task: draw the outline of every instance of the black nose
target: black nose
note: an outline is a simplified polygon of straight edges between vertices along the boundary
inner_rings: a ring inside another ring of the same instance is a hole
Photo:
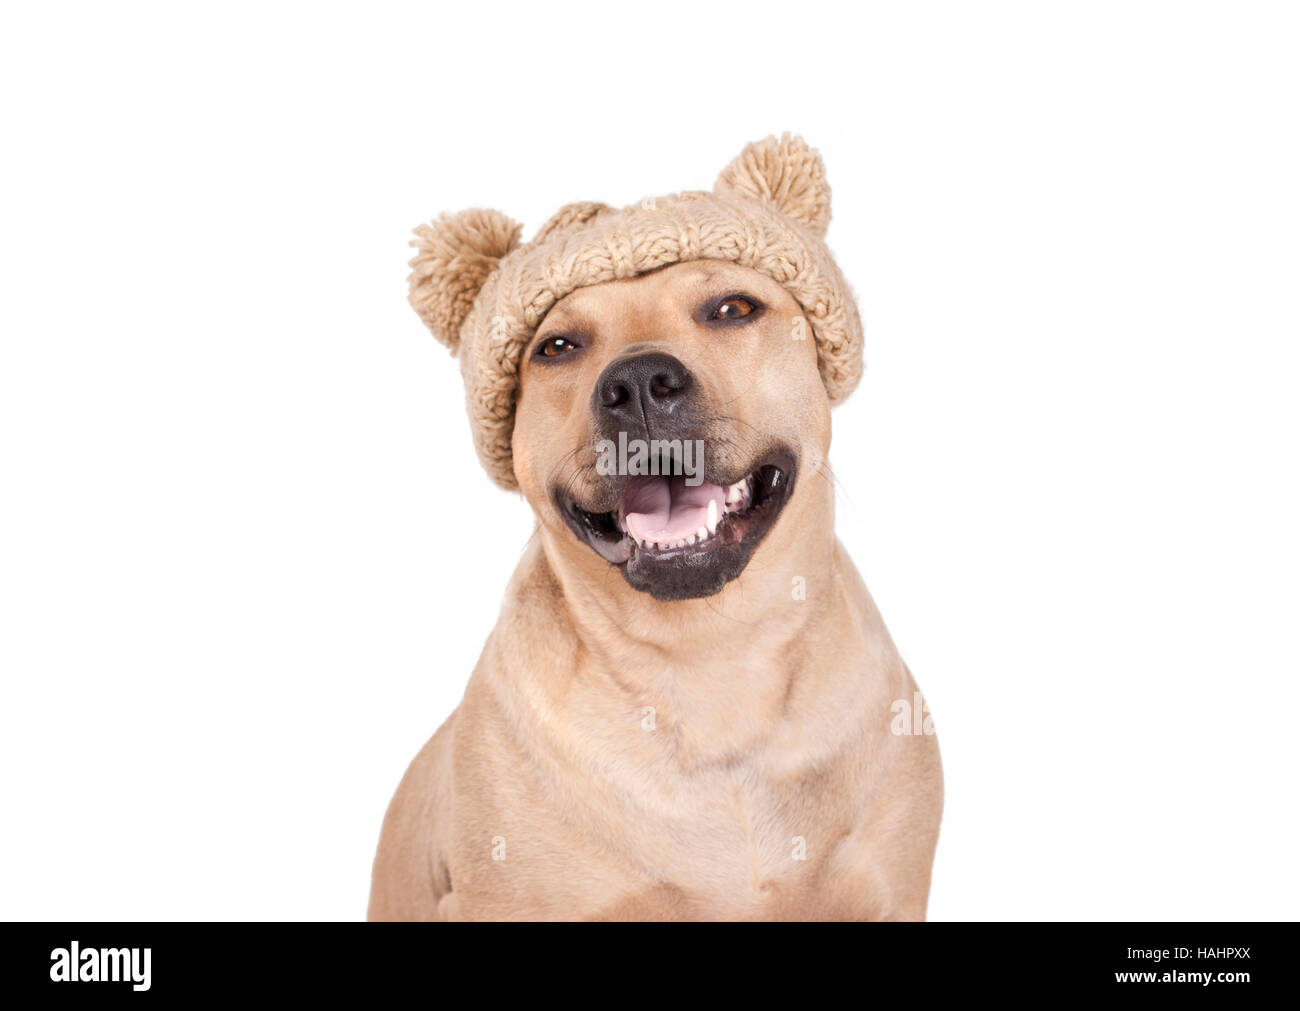
[[[598,379],[593,396],[593,406],[597,414],[621,427],[627,426],[653,428],[657,420],[666,421],[685,403],[694,384],[691,374],[679,360],[666,353],[655,352],[635,355],[611,363]]]

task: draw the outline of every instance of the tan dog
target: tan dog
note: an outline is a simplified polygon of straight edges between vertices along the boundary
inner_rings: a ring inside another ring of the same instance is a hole
[[[508,588],[499,619],[458,708],[413,761],[388,810],[373,871],[371,919],[923,919],[943,797],[937,739],[898,716],[917,691],[863,583],[833,532],[834,488],[827,462],[831,411],[813,340],[797,339],[801,305],[770,276],[734,263],[698,258],[631,278],[579,287],[549,309],[522,357],[513,438],[513,475],[537,516],[537,528]],[[597,445],[620,434],[631,439],[703,441],[702,480],[603,473]]]

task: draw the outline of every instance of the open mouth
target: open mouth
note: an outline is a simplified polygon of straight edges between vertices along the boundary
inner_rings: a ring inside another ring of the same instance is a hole
[[[630,584],[664,601],[716,594],[726,582],[740,574],[757,544],[771,527],[788,499],[794,482],[794,457],[783,449],[764,458],[747,473],[729,482],[689,484],[685,475],[638,475],[625,478],[616,508],[603,512],[588,511],[569,499],[558,504],[574,532],[606,560],[621,567]]]

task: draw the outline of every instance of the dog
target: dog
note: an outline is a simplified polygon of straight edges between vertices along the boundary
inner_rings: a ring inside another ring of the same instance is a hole
[[[834,531],[835,487],[828,462],[833,397],[843,394],[844,360],[826,362],[857,337],[856,317],[816,300],[786,268],[689,237],[715,234],[688,214],[729,215],[741,233],[770,234],[767,252],[790,240],[800,248],[780,254],[808,268],[830,212],[819,155],[788,135],[747,149],[713,195],[683,194],[686,209],[582,207],[543,229],[532,248],[555,244],[562,263],[595,248],[594,281],[555,286],[538,307],[514,224],[492,216],[443,222],[421,236],[411,290],[416,309],[463,355],[472,417],[502,378],[482,363],[508,361],[510,415],[484,410],[475,437],[489,473],[522,492],[537,521],[461,704],[413,760],[390,803],[373,867],[370,920],[924,920],[942,807],[942,769],[932,724],[899,717],[921,696],[876,607]],[[637,250],[674,228],[683,235],[668,262],[644,270],[605,251]],[[466,288],[446,284],[456,270],[478,272]],[[833,289],[841,281],[824,257],[817,268]],[[510,347],[511,360],[482,349]]]

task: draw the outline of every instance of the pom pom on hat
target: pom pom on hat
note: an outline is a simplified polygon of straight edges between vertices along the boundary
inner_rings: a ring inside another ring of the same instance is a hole
[[[830,191],[821,155],[801,138],[785,134],[779,139],[772,137],[749,144],[720,174],[714,190],[727,191],[769,203],[782,213],[806,225],[818,236],[824,236],[830,221]]]
[[[497,210],[471,209],[455,213],[445,213],[431,223],[417,227],[410,245],[419,251],[410,263],[412,271],[408,279],[410,304],[438,340],[456,354],[460,341],[460,330],[484,284],[502,259],[519,244],[522,226]]]

